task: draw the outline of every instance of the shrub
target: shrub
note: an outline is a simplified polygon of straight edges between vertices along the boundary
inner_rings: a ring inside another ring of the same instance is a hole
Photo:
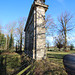
[[[71,44],[70,49],[71,50],[73,50],[74,46],[75,45]]]
[[[4,50],[0,50],[0,54],[4,52]]]
[[[14,58],[12,58],[8,61],[11,61],[8,63],[8,67],[9,65],[11,69],[12,67],[13,69],[19,67],[20,66],[20,62],[18,57]]]

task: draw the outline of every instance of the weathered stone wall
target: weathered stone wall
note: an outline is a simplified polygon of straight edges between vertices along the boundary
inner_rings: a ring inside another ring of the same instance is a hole
[[[33,47],[34,35],[34,11],[31,15],[31,17],[26,28],[25,33],[25,53],[32,57],[33,57]]]
[[[46,41],[45,38],[46,40],[45,35],[45,22],[44,24],[45,20],[45,13],[48,8],[48,6],[44,4],[39,3],[35,1],[32,6],[30,11],[29,15],[25,29],[25,53],[32,57],[33,59],[40,60],[46,58],[46,50],[45,43]]]
[[[44,24],[45,20],[45,9],[42,7],[38,6],[36,7],[37,17],[37,30],[36,28],[37,32],[37,52],[36,50],[37,54],[37,60],[42,59],[44,59],[46,56],[46,46],[45,48],[46,43],[44,42],[46,42],[45,33],[45,22]]]

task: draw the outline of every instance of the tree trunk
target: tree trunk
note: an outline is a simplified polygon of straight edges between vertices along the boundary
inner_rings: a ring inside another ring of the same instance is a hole
[[[17,42],[16,44],[16,53],[17,51]]]
[[[22,51],[22,32],[20,35],[20,51]]]
[[[64,30],[65,36],[65,40],[64,49],[66,52],[67,46],[67,36],[66,25],[65,26],[65,32]]]
[[[25,49],[25,37],[24,39],[24,51]]]
[[[9,48],[9,35],[7,35],[6,42],[6,50],[10,49]]]
[[[59,51],[62,51],[60,49],[59,47]]]

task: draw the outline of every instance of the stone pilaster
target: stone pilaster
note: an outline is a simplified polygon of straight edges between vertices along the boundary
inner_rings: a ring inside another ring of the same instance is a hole
[[[34,59],[39,60],[45,59],[46,57],[46,49],[45,45],[46,43],[45,28],[45,12],[47,11],[48,7],[49,6],[45,5],[43,1],[45,0],[35,0],[31,8],[28,19],[26,25],[25,30],[26,34],[25,39],[26,40],[25,45],[26,47],[25,48],[27,52],[26,53],[31,57]]]

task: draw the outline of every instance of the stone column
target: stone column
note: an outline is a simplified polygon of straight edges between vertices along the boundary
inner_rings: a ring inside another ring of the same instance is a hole
[[[36,10],[36,19],[35,17],[36,23],[36,60],[39,60],[46,59],[46,39],[45,32],[46,34],[45,27],[45,13],[48,8],[48,6],[44,4],[42,4],[35,2],[36,8],[35,6]]]
[[[43,4],[45,3],[44,0],[34,0],[34,2],[31,8],[28,18],[25,28],[26,34],[26,40],[25,45],[26,43],[25,47],[26,46],[25,48],[27,49],[27,54],[32,57],[33,57],[33,59],[39,60],[47,58],[46,57],[46,49],[45,45],[46,43],[45,28],[45,12],[47,11],[48,7],[48,5]],[[29,31],[30,29],[30,33]],[[30,34],[30,38],[29,36]],[[32,49],[32,53],[31,51]],[[30,52],[28,52],[29,50]],[[31,56],[30,54],[31,53]]]

